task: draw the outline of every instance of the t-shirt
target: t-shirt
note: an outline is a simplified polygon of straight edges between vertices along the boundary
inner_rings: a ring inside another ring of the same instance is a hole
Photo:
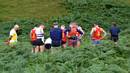
[[[90,34],[91,34],[92,38],[92,39],[96,40],[100,40],[102,37],[102,32],[104,31],[103,28],[97,27],[93,27]]]
[[[59,28],[52,28],[50,31],[50,36],[52,40],[52,45],[55,47],[57,47],[61,45],[62,37],[62,30]]]
[[[37,39],[42,39],[43,43],[44,41],[44,33],[43,29],[39,27],[40,28],[36,28],[36,33]]]
[[[10,32],[11,39],[10,42],[17,42],[17,34],[15,30],[13,28]]]
[[[111,27],[110,30],[111,35],[114,36],[118,36],[120,32],[120,29],[117,27]]]
[[[52,28],[50,31],[50,36],[53,42],[54,41],[61,41],[62,39],[62,30],[59,28]]]

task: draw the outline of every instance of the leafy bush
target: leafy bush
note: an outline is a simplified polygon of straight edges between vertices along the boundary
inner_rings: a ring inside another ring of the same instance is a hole
[[[130,31],[129,26],[130,20],[129,13],[130,7],[119,0],[119,3],[115,0],[62,0],[64,1],[62,5],[65,5],[68,10],[68,14],[67,16],[59,17],[52,17],[46,21],[46,20],[37,19],[33,18],[31,19],[19,19],[12,21],[4,22],[0,23],[2,27],[0,30],[0,34],[2,34],[2,37],[0,37],[0,73],[129,73],[130,71],[130,57],[129,59],[130,53],[130,43],[129,45],[130,40],[129,37],[130,37],[129,33]],[[116,21],[118,23],[122,30],[119,42],[119,45],[115,46],[112,42],[107,39],[103,40],[103,45],[99,46],[92,46],[88,35],[83,38],[84,39],[82,43],[83,45],[79,48],[75,48],[67,47],[66,49],[58,48],[53,48],[43,53],[34,54],[32,53],[31,52],[32,47],[29,42],[29,33],[32,28],[40,24],[44,24],[46,27],[45,34],[46,32],[46,37],[48,37],[50,28],[52,25],[54,21],[58,21],[60,25],[64,24],[67,26],[72,21],[76,21],[80,24],[86,32],[88,34],[92,26],[91,24],[98,22],[99,23],[106,29],[108,29],[109,28],[112,21]],[[15,49],[5,45],[6,44],[2,43],[8,36],[9,31],[13,26],[15,23],[19,24],[21,28],[22,32],[19,36],[19,42],[16,47]]]

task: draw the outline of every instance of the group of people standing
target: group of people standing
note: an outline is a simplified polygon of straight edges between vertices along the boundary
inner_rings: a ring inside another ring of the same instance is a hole
[[[69,27],[66,28],[65,25],[61,25],[60,28],[57,22],[55,22],[54,24],[53,22],[53,26],[50,30],[50,35],[46,40],[45,38],[45,34],[44,29],[45,31],[45,26],[41,24],[41,25],[38,26],[33,28],[34,29],[31,29],[30,35],[31,43],[34,47],[33,46],[32,52],[38,53],[36,52],[42,52],[53,47],[58,47],[62,46],[62,48],[66,48],[66,46],[75,47],[80,47],[81,42],[82,38],[83,37],[85,33],[82,28],[83,27],[79,26],[76,22],[71,22],[69,26]],[[101,44],[101,40],[103,40],[107,34],[106,31],[97,24],[94,24],[94,25],[90,33],[92,41],[94,45],[99,45]],[[113,40],[116,45],[119,38],[120,29],[117,26],[115,22],[114,22],[112,26],[109,30],[109,31],[111,35],[111,40]],[[9,39],[7,43],[12,46],[13,45],[17,43],[17,32],[15,32],[19,29],[19,25],[15,25],[13,29],[11,29],[10,34],[10,35]]]
[[[31,40],[32,44],[33,46],[34,44],[33,52],[40,52],[38,51],[42,52],[46,49],[50,49],[52,47],[57,47],[62,46],[62,48],[66,48],[67,44],[69,45],[67,46],[74,47],[79,47],[81,42],[81,39],[84,34],[84,33],[83,29],[79,26],[78,26],[76,22],[74,22],[70,23],[69,27],[67,28],[66,29],[65,25],[61,25],[60,28],[57,22],[56,22],[52,24],[54,25],[53,26],[50,30],[50,37],[45,40],[43,39],[45,39],[44,36],[44,31],[43,31],[45,27],[44,25],[40,25],[39,27],[35,27],[31,30],[30,35]]]
[[[107,35],[106,31],[97,24],[94,24],[94,26],[91,31],[90,33],[91,37],[92,40],[94,45],[100,45],[101,44],[101,40],[103,40],[106,36]],[[120,28],[116,26],[118,25],[114,22],[112,22],[112,25],[109,30],[110,35],[110,39],[115,42],[113,43],[116,44],[117,44],[117,43],[119,39]]]

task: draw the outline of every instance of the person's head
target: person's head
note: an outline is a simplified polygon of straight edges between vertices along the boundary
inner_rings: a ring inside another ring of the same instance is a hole
[[[100,26],[96,23],[92,26],[97,27],[98,27]]]
[[[37,27],[32,28],[35,29],[37,29]]]
[[[42,23],[41,25],[40,23],[39,28],[45,29],[45,27]]]
[[[71,22],[69,26],[72,27],[78,27],[77,23],[75,22]]]
[[[13,26],[15,27],[14,28],[16,31],[19,30],[19,25],[17,24]]]
[[[54,22],[53,24],[53,28],[58,28],[58,22]]]
[[[116,22],[112,22],[112,26],[116,27],[116,25],[117,27]]]
[[[63,25],[61,25],[61,29],[64,30],[65,28],[65,26]]]

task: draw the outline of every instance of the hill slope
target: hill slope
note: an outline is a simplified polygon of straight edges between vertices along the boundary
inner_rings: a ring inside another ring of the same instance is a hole
[[[37,19],[33,18],[27,19],[17,19],[13,21],[4,22],[0,23],[3,26],[0,30],[0,73],[130,73],[130,42],[130,33],[130,24],[130,8],[129,4],[126,4],[129,2],[122,2],[122,0],[63,0],[62,6],[63,5],[65,6],[67,11],[68,11],[67,16],[52,17],[48,20]],[[48,33],[51,25],[53,21],[57,21],[61,24],[66,24],[66,26],[72,21],[76,21],[78,22],[80,26],[82,26],[86,33],[86,34],[82,41],[83,41],[81,47],[79,48],[75,48],[67,47],[66,49],[58,48],[53,48],[50,50],[43,53],[36,54],[32,54],[31,51],[32,46],[29,42],[29,38],[28,34],[29,34],[31,28],[32,28],[36,25],[42,23],[44,23],[47,29],[45,30],[46,34],[46,38],[49,34]],[[101,24],[103,28],[107,31],[110,26],[112,21],[116,21],[119,25],[122,30],[120,36],[119,44],[116,46],[107,38],[103,40],[103,44],[102,46],[98,46],[96,47],[91,44],[91,39],[90,41],[88,32],[89,33],[93,23],[97,22]],[[11,48],[5,45],[3,42],[8,36],[8,32],[14,24],[15,23],[16,23],[20,24],[22,31],[21,35],[19,35],[19,43],[17,44],[16,49]],[[39,1],[41,0],[36,0]]]
[[[0,20],[3,21],[7,20],[11,20],[19,18],[34,18],[32,17],[39,18],[46,17],[48,18],[52,16],[60,16],[66,14],[66,12],[64,8],[59,5],[61,4],[58,4],[62,1],[58,0],[52,0],[54,1],[50,0],[0,0]]]

